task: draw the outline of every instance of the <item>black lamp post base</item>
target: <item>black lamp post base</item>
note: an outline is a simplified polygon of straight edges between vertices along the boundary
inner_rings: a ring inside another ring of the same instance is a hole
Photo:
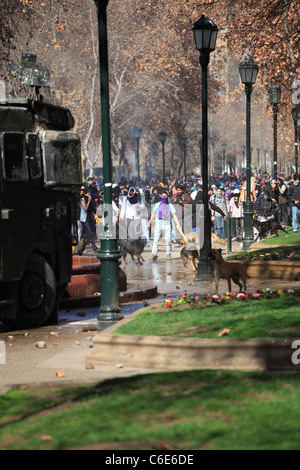
[[[102,331],[115,324],[119,321],[123,319],[124,317],[123,315],[117,312],[101,312],[97,318],[98,324],[98,331]]]
[[[243,242],[243,250],[245,251],[249,251],[251,248],[252,243],[253,245],[254,239],[244,239]]]
[[[119,260],[121,257],[115,238],[109,238],[113,237],[111,228],[107,234],[107,239],[101,239],[101,247],[100,252],[97,257],[100,261],[101,285],[100,289],[101,291],[101,300],[100,313],[97,319],[98,321],[98,330],[102,331],[102,330],[107,328],[116,322],[124,318],[121,313],[121,308],[119,304]]]
[[[245,233],[243,241],[243,249],[246,251],[250,250],[251,245],[254,241],[253,230],[253,205],[252,201],[248,200],[247,199],[244,203],[244,231]]]
[[[205,260],[200,260],[198,264],[197,274],[197,278],[204,281],[208,281],[212,279],[213,278],[214,270],[212,262],[209,260],[207,260],[203,259]]]

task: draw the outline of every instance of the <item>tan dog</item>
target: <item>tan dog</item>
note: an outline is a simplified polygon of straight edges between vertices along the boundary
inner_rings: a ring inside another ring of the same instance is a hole
[[[72,246],[72,255],[74,255],[81,256],[83,253],[86,247],[86,246],[90,244],[90,241],[88,237],[84,234],[80,241],[75,245]]]
[[[231,292],[231,280],[240,287],[240,293],[243,287],[245,293],[247,289],[246,283],[247,277],[250,278],[247,274],[247,265],[239,262],[226,262],[221,254],[222,250],[220,248],[219,250],[213,249],[209,255],[209,259],[213,261],[214,267],[214,271],[216,292],[218,292],[219,284],[219,279],[226,279],[228,284],[228,291]],[[239,281],[241,279],[242,279],[243,286]]]
[[[189,260],[192,267],[193,271],[196,271],[197,267],[196,266],[199,262],[199,252],[196,247],[195,245],[188,244],[187,246],[182,248],[180,254],[183,264],[185,269],[188,270],[187,264]]]
[[[185,241],[182,237],[179,241],[180,244],[183,245],[186,243],[190,243],[188,242],[199,244],[198,235],[197,237],[197,232],[190,232],[184,235],[187,241]],[[211,236],[212,249],[215,249],[215,246],[213,244],[214,242],[222,245],[226,245],[227,241],[227,239],[222,240],[224,239],[219,238],[216,234],[212,233]]]

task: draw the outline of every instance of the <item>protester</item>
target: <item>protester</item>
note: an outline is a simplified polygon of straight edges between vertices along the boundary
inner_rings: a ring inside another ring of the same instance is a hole
[[[288,187],[286,183],[282,181],[279,184],[279,193],[278,197],[279,211],[279,220],[284,228],[288,226],[289,225],[288,208]]]
[[[138,186],[133,186],[138,182],[134,176],[128,182],[125,177],[121,177],[117,184],[112,184],[112,199],[114,206],[113,223],[125,226],[126,231],[121,234],[127,238],[145,238],[146,244],[150,246],[150,236],[154,238],[153,251],[153,257],[157,257],[157,247],[161,237],[166,240],[166,251],[168,258],[171,253],[171,242],[178,243],[182,238],[182,233],[197,231],[197,225],[202,223],[203,194],[202,179],[194,175],[188,177],[183,183],[183,179],[167,177],[163,185],[159,175],[140,181]],[[300,209],[300,186],[299,175],[278,173],[277,180],[266,172],[261,176],[253,173],[250,180],[250,197],[253,204],[255,216],[273,217],[281,223],[284,228],[292,224],[294,232],[298,231],[298,221]],[[243,236],[244,204],[247,198],[247,183],[245,174],[221,174],[211,173],[208,188],[209,204],[212,216],[212,229],[219,238],[225,239],[225,230],[224,221],[228,215],[235,220],[236,230],[236,239],[241,240]],[[103,190],[99,189],[94,178],[88,178],[81,188],[87,188],[93,193],[89,204],[85,193],[85,205],[91,231],[94,232],[93,228],[95,216],[95,204],[99,209],[97,214],[101,216],[101,207],[103,199]],[[83,227],[78,214],[78,222],[79,234]],[[81,213],[81,195],[78,200],[78,212]],[[159,207],[163,217],[158,217]],[[153,222],[152,233],[148,232]],[[156,228],[153,226],[156,220]]]
[[[192,229],[192,209],[191,204],[192,200],[189,193],[187,192],[182,184],[177,184],[176,189],[176,195],[173,195],[170,202],[175,206],[176,210],[177,217],[180,222],[182,231],[186,233],[190,232]],[[176,238],[178,241],[181,237],[181,234],[177,232],[176,234]]]
[[[219,208],[226,216],[226,218],[228,214],[227,207],[227,202],[226,198],[224,194],[222,194],[222,186],[218,187],[216,193],[213,194],[210,200],[210,202]],[[214,231],[217,236],[222,239],[225,239],[225,224],[224,217],[219,213],[215,211],[214,212]]]
[[[153,261],[156,261],[158,257],[157,255],[158,247],[159,240],[161,237],[165,239],[166,247],[166,259],[171,259],[171,218],[173,218],[175,222],[177,229],[181,232],[181,229],[176,213],[174,206],[169,201],[168,195],[165,191],[161,196],[161,201],[155,204],[154,209],[151,215],[148,225],[148,230],[150,230],[151,223],[155,219],[154,239],[153,243],[152,252],[152,257]]]
[[[291,189],[291,193],[290,197],[292,205],[292,224],[294,233],[298,233],[298,221],[300,209],[300,175],[298,174],[294,176],[294,183],[292,188]]]
[[[120,238],[129,239],[133,240],[143,237],[142,216],[142,212],[145,211],[147,215],[147,210],[143,203],[142,203],[140,194],[138,190],[134,187],[130,187],[127,196],[123,198],[121,211],[120,214]]]
[[[232,218],[234,219],[235,223],[235,230],[236,234],[235,239],[240,240],[242,239],[243,233],[243,207],[241,203],[240,205],[240,192],[238,188],[236,188],[233,192],[233,196],[230,200],[229,205],[229,210]]]
[[[92,198],[91,190],[86,188],[83,191],[83,192],[82,196],[80,200],[80,217],[78,221],[78,225],[80,225],[81,229],[81,234],[86,233],[91,243],[94,252],[99,252],[99,251],[95,243],[95,235],[90,225],[90,223],[88,217],[88,212],[90,204],[91,204]]]

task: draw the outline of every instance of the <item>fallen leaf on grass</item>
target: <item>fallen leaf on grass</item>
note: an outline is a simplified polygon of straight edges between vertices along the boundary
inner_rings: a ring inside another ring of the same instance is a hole
[[[230,333],[230,329],[223,329],[218,335],[218,337],[220,337],[224,335],[228,335]]]

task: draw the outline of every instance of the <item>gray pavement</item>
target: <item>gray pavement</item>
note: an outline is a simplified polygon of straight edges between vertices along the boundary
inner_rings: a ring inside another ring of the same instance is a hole
[[[96,383],[100,381],[116,377],[122,377],[153,372],[146,368],[124,367],[120,364],[113,363],[103,366],[97,366],[93,369],[86,368],[86,359],[87,353],[93,346],[93,337],[97,332],[97,317],[99,313],[99,307],[95,306],[90,308],[84,307],[61,309],[59,313],[59,324],[52,327],[44,327],[26,331],[10,331],[0,330],[0,343],[5,345],[6,363],[0,365],[0,393],[16,388],[57,387],[78,384]],[[172,260],[166,260],[164,244],[160,244],[158,261],[153,262],[150,248],[146,247],[144,254],[145,264],[142,266],[128,258],[127,265],[122,261],[121,267],[126,272],[130,290],[145,290],[153,285],[157,286],[158,294],[157,298],[141,301],[128,303],[122,305],[123,322],[132,319],[146,302],[150,304],[161,304],[166,297],[171,297],[175,298],[185,293],[194,294],[201,294],[214,291],[214,280],[203,282],[190,268],[188,272],[184,269],[180,257],[180,248],[173,247]],[[300,288],[300,282],[291,283],[279,281],[250,279],[248,288],[250,292],[267,287],[282,288]],[[220,282],[220,292],[227,291],[227,282]],[[240,251],[240,244],[233,244],[233,250]],[[104,330],[103,334],[107,334],[108,330]]]

